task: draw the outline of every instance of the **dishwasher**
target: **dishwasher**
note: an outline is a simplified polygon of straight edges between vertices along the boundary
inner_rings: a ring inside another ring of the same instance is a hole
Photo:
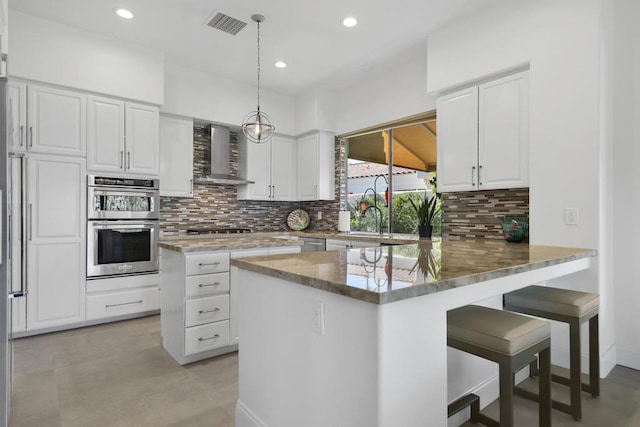
[[[325,251],[326,240],[322,238],[302,237],[298,238],[304,243],[301,247],[301,252]]]

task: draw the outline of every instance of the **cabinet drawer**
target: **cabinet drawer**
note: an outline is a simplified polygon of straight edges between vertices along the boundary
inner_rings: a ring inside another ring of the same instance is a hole
[[[218,273],[186,277],[185,294],[186,297],[194,297],[211,294],[225,292],[229,292],[229,274],[227,271],[222,273]]]
[[[185,261],[186,275],[194,275],[214,273],[221,272],[229,270],[229,252],[223,252],[221,253],[214,253],[192,254],[187,255]]]
[[[185,331],[185,347],[184,351],[185,355],[193,354],[229,345],[229,322],[226,320],[209,324],[187,328]]]
[[[89,320],[123,315],[149,311],[159,309],[159,294],[158,287],[145,288],[128,291],[124,291],[98,295],[90,295],[86,297],[86,319]]]
[[[201,325],[207,323],[229,319],[229,294],[226,295],[210,296],[186,301],[185,322],[186,327]]]
[[[126,275],[119,277],[114,277],[100,278],[87,280],[86,285],[87,294],[105,292],[112,292],[132,290],[147,287],[158,286],[159,282],[159,274],[155,273],[154,274]]]

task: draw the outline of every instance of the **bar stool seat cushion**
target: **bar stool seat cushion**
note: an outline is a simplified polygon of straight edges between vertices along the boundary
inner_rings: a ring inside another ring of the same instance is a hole
[[[448,337],[511,356],[549,337],[550,333],[550,322],[513,313],[481,306],[467,305],[448,312]]]
[[[568,316],[581,317],[586,314],[599,307],[599,294],[533,285],[504,295],[506,305],[512,305],[530,309],[554,313]]]

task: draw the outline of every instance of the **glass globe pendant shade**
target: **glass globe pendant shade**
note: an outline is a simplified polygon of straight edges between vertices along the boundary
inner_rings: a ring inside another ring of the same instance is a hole
[[[275,127],[272,123],[268,115],[260,111],[260,23],[265,21],[264,15],[255,14],[250,18],[257,23],[257,110],[251,112],[243,119],[242,128],[244,134],[250,141],[258,144],[269,141],[273,134]]]
[[[272,125],[271,120],[268,115],[258,110],[249,113],[243,120],[242,129],[245,136],[252,142],[260,144],[260,143],[267,142],[271,137],[276,127]]]

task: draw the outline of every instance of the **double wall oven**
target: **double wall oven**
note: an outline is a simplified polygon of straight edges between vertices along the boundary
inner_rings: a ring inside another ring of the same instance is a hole
[[[158,252],[157,245],[159,233],[159,181],[155,179],[138,179],[89,175],[87,190],[87,279],[116,275],[149,273],[158,271]]]

